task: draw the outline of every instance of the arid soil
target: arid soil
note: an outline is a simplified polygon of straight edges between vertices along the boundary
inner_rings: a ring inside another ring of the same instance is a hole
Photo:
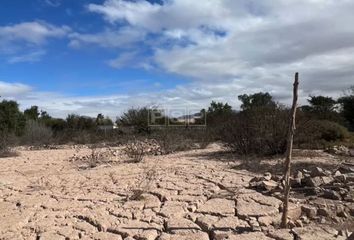
[[[216,144],[206,149],[183,152],[162,156],[148,156],[140,163],[132,163],[117,149],[107,157],[108,161],[99,164],[91,163],[74,156],[91,155],[91,150],[87,148],[77,149],[70,147],[48,150],[20,150],[19,156],[0,159],[0,239],[82,239],[171,240],[250,239],[346,239],[341,232],[334,229],[324,220],[320,223],[314,220],[299,222],[290,230],[277,230],[281,208],[281,201],[273,196],[268,196],[248,188],[250,179],[259,175],[250,169],[246,170],[239,166],[240,162],[234,156],[219,154],[221,150]],[[290,217],[296,222],[303,214],[303,207],[309,203],[301,199],[293,199],[291,203]],[[324,154],[310,158],[298,156],[295,161],[309,161],[336,165],[337,158]],[[324,204],[337,205],[334,201],[321,199]],[[345,221],[338,219],[339,223],[347,223],[353,219],[346,215]]]

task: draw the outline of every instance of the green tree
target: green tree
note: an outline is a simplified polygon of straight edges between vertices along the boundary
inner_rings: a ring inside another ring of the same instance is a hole
[[[212,101],[209,108],[208,109],[207,114],[219,115],[222,114],[228,114],[232,113],[232,107],[227,103],[218,102]]]
[[[95,128],[96,124],[94,119],[90,117],[77,115],[75,114],[69,114],[66,119],[67,125],[69,129],[78,130],[91,130]]]
[[[45,123],[51,120],[53,118],[45,111],[41,110],[40,113],[39,119]]]
[[[212,127],[216,127],[215,131],[219,131],[217,126],[222,126],[223,124],[233,113],[232,107],[227,103],[218,102],[212,101],[206,113],[207,126]],[[205,114],[204,108],[201,112],[201,114]]]
[[[113,125],[113,121],[108,117],[106,117],[102,114],[100,112],[97,116],[95,121],[97,126],[100,126],[105,125],[105,126],[109,125]]]
[[[341,113],[342,115],[348,123],[349,125],[350,130],[354,131],[354,86],[352,86],[346,95],[338,99],[338,102],[341,106]]]
[[[132,108],[130,109],[126,112],[122,114],[122,116],[117,119],[117,124],[123,126],[132,127],[139,133],[150,133],[149,120],[149,110],[146,106],[142,108]]]
[[[308,106],[302,106],[301,109],[309,119],[327,120],[343,124],[343,118],[342,118],[337,110],[337,101],[335,100],[331,97],[324,96],[318,95],[320,96],[310,96],[307,100],[309,104]]]
[[[100,113],[99,113],[96,118],[96,125],[100,126],[98,125],[105,125],[103,124],[104,120],[104,115]]]
[[[38,106],[32,106],[28,109],[24,110],[24,114],[26,118],[26,119],[33,120],[38,120],[40,114],[38,108]]]
[[[14,101],[10,101],[4,100],[0,103],[0,133],[3,134],[12,134],[21,135],[23,132],[25,125],[25,120],[24,115],[20,112],[18,103]]]
[[[274,102],[272,97],[268,92],[264,93],[262,92],[258,92],[260,93],[251,94],[247,94],[239,95],[238,98],[242,103],[241,105],[241,109],[245,111],[246,110],[248,110],[261,107],[276,107],[277,104]]]
[[[56,118],[51,118],[47,120],[46,119],[45,124],[46,126],[51,128],[52,129],[54,133],[56,133],[64,131],[67,127],[67,123],[64,119]]]
[[[309,102],[310,106],[313,110],[313,111],[321,113],[326,113],[334,111],[336,108],[336,103],[337,103],[332,97],[318,96],[310,96],[310,97],[307,101]]]

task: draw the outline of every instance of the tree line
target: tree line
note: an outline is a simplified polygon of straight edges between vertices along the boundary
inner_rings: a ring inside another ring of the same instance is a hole
[[[222,141],[233,150],[242,154],[275,154],[284,152],[289,109],[285,106],[275,101],[270,93],[258,92],[260,93],[238,95],[238,99],[241,103],[240,110],[236,111],[227,103],[212,101],[208,109],[202,109],[199,114],[200,118],[195,121],[206,121],[206,126],[202,132],[198,130],[199,138],[211,141]],[[42,111],[36,106],[20,111],[18,102],[9,100],[1,100],[0,105],[0,146],[13,139],[18,144],[50,143],[56,138],[58,143],[75,142],[83,143],[95,141],[104,141],[113,136],[115,141],[123,134],[150,135],[159,130],[150,129],[149,120],[149,108],[145,107],[130,109],[117,118],[116,124],[123,128],[102,135],[98,130],[98,126],[107,125],[113,125],[113,120],[99,113],[96,118],[73,114],[69,114],[65,119],[52,117],[46,111]],[[326,96],[309,96],[307,105],[300,106],[298,110],[298,129],[294,142],[300,147],[323,147],[327,142],[342,141],[352,135],[348,131],[354,131],[354,86],[338,99]],[[125,126],[131,132],[126,132],[122,130]]]

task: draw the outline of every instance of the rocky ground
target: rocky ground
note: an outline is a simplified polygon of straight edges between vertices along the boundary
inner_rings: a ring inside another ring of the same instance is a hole
[[[223,153],[219,146],[213,145],[204,150],[196,150],[161,156],[147,156],[141,163],[131,163],[119,148],[109,148],[95,149],[66,147],[58,149],[40,150],[20,150],[19,156],[1,159],[0,180],[0,239],[85,239],[168,240],[275,239],[279,240],[296,239],[346,239],[354,229],[354,204],[348,194],[351,194],[350,180],[341,181],[341,188],[347,189],[344,197],[329,199],[315,193],[308,197],[301,192],[293,192],[290,206],[291,230],[277,230],[281,212],[281,202],[275,190],[281,185],[281,180],[277,181],[274,174],[262,174],[267,170],[262,168],[256,173],[231,155]],[[325,165],[332,170],[329,174],[334,180],[339,159],[323,153],[317,153],[314,157],[299,156],[294,159],[295,165],[302,162],[317,165]],[[310,173],[301,179],[312,177]],[[322,172],[318,177],[327,177]],[[326,184],[322,182],[316,187]]]

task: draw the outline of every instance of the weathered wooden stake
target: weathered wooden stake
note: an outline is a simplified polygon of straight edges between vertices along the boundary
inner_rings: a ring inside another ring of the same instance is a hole
[[[298,91],[299,80],[298,79],[298,73],[295,73],[295,80],[293,86],[293,100],[290,117],[287,143],[286,158],[284,172],[284,177],[285,183],[284,190],[283,207],[283,211],[281,225],[282,228],[287,228],[288,208],[289,199],[290,187],[290,172],[291,162],[293,143],[293,137],[296,129],[295,124],[296,111],[297,107]]]

